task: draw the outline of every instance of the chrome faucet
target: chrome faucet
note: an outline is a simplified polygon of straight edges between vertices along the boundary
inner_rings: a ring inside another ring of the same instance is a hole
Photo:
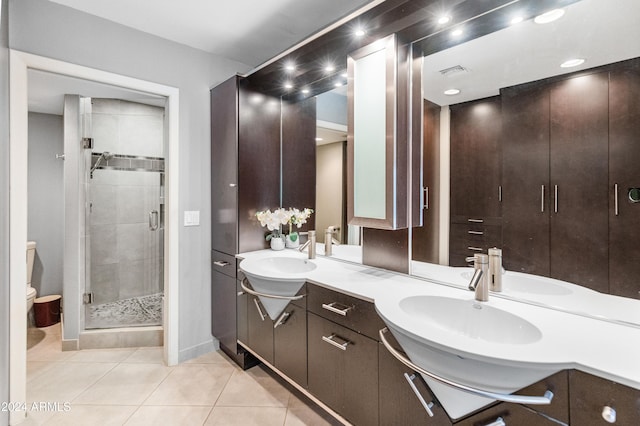
[[[304,251],[308,246],[308,258],[311,259],[315,259],[316,255],[316,232],[315,230],[311,230],[309,231],[308,232],[308,238],[306,242],[302,245],[299,247],[299,251]]]
[[[474,267],[475,271],[473,277],[472,277],[468,287],[470,291],[475,291],[475,300],[480,301],[489,301],[489,295],[489,256],[485,254],[474,254]]]
[[[332,246],[335,245],[339,245],[340,243],[333,236],[336,231],[334,226],[329,226],[325,231],[325,256],[331,256],[332,254]]]

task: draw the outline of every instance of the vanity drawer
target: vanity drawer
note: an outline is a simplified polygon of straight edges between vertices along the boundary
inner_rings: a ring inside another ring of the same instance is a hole
[[[315,314],[365,335],[375,340],[379,340],[378,331],[385,326],[383,322],[377,314],[373,303],[315,285],[307,284],[307,309]]]
[[[548,418],[524,406],[517,404],[505,403],[501,403],[455,423],[456,426],[494,426],[498,425],[507,426],[558,426],[558,422]]]
[[[605,421],[604,416],[612,416],[615,412],[615,424],[622,426],[640,425],[640,391],[623,385],[576,370],[572,370],[569,374],[569,380],[571,404],[570,418],[572,425],[607,425],[613,423]]]
[[[236,278],[236,272],[237,268],[235,256],[224,253],[218,251],[212,250],[212,269],[216,271],[231,277]]]
[[[526,405],[531,409],[549,416],[564,423],[569,424],[569,384],[568,371],[565,370],[548,377],[515,393],[520,395],[539,396],[543,395],[547,391],[551,391],[554,395],[550,405]]]

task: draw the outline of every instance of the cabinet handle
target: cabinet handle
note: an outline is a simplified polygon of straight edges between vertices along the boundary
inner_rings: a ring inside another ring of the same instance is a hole
[[[554,213],[557,213],[558,211],[558,185],[554,185]]]
[[[473,247],[469,246],[468,249],[468,250],[482,252],[482,248],[477,247]]]
[[[618,189],[618,185],[617,182],[614,186],[614,202],[615,216],[618,216],[619,214],[619,206]]]
[[[386,327],[378,331],[380,340],[388,351],[400,362],[409,368],[441,383],[468,393],[500,401],[522,404],[539,405],[550,405],[554,395],[550,390],[546,391],[543,396],[528,396],[505,394],[496,393],[475,388],[455,382],[437,375],[418,366],[404,356],[390,345],[386,339],[385,335],[390,330]]]
[[[263,293],[258,292],[247,287],[244,283],[249,283],[246,277],[241,282],[241,288],[246,292],[252,295],[260,297],[264,297],[268,298],[284,300],[297,300],[301,299],[306,295],[290,296],[282,296],[274,295]]]
[[[347,349],[347,345],[352,342],[350,342],[337,336],[336,334],[332,334],[328,337],[324,336],[322,336],[322,340],[341,350],[346,351]],[[339,343],[334,340],[336,337],[341,339],[345,343]]]
[[[541,185],[541,212],[544,213],[545,209],[545,185]]]
[[[468,222],[477,223],[483,223],[483,220],[481,219],[473,219],[469,218],[468,221]]]
[[[221,267],[224,267],[229,265],[230,263],[226,261],[213,261],[214,265]]]
[[[284,311],[279,317],[275,323],[274,325],[274,329],[281,325],[285,324],[291,313]]]
[[[333,302],[329,304],[322,304],[322,308],[342,316],[347,316],[348,311],[354,308],[351,306],[342,305],[337,302]],[[335,307],[334,306],[339,305],[345,307],[341,309]]]
[[[424,187],[423,190],[424,200],[423,205],[425,210],[428,210],[429,208],[429,187]]]
[[[502,202],[502,187],[500,184],[498,188],[499,202]]]
[[[615,423],[616,421],[616,410],[613,408],[609,406],[604,406],[602,412],[602,416],[605,421],[609,423]]]
[[[506,423],[502,417],[498,417],[497,419],[492,422],[485,425],[486,426],[506,426]]]
[[[253,300],[257,310],[260,316],[262,321],[264,321],[266,317],[266,316],[262,311],[262,310],[258,301],[258,299],[254,298]]]
[[[404,373],[404,376],[411,388],[414,393],[429,416],[430,417],[434,417],[434,413],[431,409],[435,403],[431,402],[427,403],[424,399],[415,385],[413,381],[414,381],[416,377],[415,374],[409,375],[408,373]]]
[[[468,234],[475,235],[483,235],[483,232],[481,231],[474,231],[470,230],[469,229]]]

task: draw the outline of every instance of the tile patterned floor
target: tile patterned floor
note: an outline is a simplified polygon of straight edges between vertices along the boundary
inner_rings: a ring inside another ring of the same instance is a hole
[[[46,328],[28,328],[27,375],[27,407],[31,407],[33,402],[48,402],[50,407],[41,411],[29,411],[25,425],[190,425],[252,425],[263,426],[340,425],[304,396],[265,368],[260,366],[243,371],[221,352],[214,352],[173,367],[166,367],[162,361],[162,348],[107,349],[61,352],[60,328],[59,324]]]

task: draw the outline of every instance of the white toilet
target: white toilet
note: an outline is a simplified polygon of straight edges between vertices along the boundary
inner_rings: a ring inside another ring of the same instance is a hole
[[[36,246],[36,242],[32,241],[28,241],[27,244],[27,313],[29,314],[33,306],[37,293],[36,289],[31,286],[31,282],[34,263]]]

